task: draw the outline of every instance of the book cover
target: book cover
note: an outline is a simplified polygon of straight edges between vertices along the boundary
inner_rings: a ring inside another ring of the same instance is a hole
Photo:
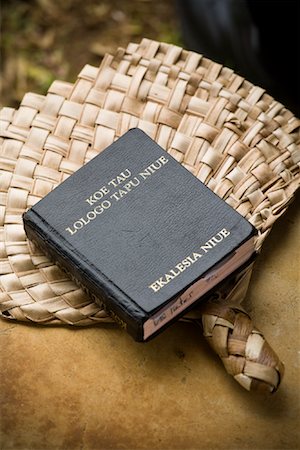
[[[97,301],[103,304],[109,314],[138,341],[145,341],[156,334],[182,315],[209,291],[246,262],[254,252],[254,227],[236,211],[228,205],[142,131],[138,129],[132,129],[77,171],[22,215],[27,237],[33,241]]]

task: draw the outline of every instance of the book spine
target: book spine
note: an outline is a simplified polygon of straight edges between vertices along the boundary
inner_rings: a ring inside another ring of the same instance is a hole
[[[121,328],[125,329],[136,341],[143,342],[143,322],[142,317],[134,317],[128,313],[128,308],[122,307],[116,299],[116,295],[113,295],[110,287],[104,288],[102,279],[100,284],[94,281],[90,273],[82,268],[82,262],[74,254],[70,254],[70,250],[58,244],[54,239],[48,238],[53,235],[51,231],[44,233],[42,228],[38,222],[37,218],[33,211],[28,212],[23,215],[23,219],[25,231],[29,239],[43,251],[43,253],[71,278],[85,293],[111,316]],[[138,315],[136,310],[134,316]],[[48,226],[44,222],[44,227]],[[32,214],[34,217],[29,218]]]

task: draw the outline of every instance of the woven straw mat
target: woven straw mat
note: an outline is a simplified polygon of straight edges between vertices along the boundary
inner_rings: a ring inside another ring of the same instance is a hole
[[[126,50],[118,49],[115,55],[105,55],[99,68],[88,65],[83,68],[74,84],[56,80],[50,87],[46,96],[28,93],[24,97],[18,110],[2,108],[0,137],[1,149],[1,204],[0,208],[1,228],[1,315],[6,318],[45,324],[61,324],[86,325],[111,321],[100,307],[89,299],[83,291],[26,239],[22,223],[22,213],[132,127],[139,127],[155,140],[171,155],[252,223],[260,231],[255,245],[258,251],[276,219],[284,213],[299,184],[299,120],[261,88],[253,85],[231,70],[197,54],[172,45],[143,39],[140,44],[130,43]]]

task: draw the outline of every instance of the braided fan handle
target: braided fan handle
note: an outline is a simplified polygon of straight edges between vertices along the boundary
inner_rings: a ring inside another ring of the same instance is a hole
[[[284,365],[279,359],[277,355],[265,339],[262,333],[255,328],[249,316],[240,306],[234,305],[222,304],[215,302],[210,302],[201,307],[201,318],[204,336],[212,348],[218,355],[221,359],[227,372],[234,377],[236,381],[246,389],[250,391],[257,391],[273,393],[277,390],[284,375]]]

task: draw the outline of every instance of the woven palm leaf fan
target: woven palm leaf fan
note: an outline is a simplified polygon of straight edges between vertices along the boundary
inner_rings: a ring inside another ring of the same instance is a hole
[[[277,102],[261,88],[253,85],[231,70],[200,55],[172,45],[143,39],[140,44],[130,43],[126,50],[120,48],[114,56],[106,54],[99,68],[85,65],[74,84],[56,80],[50,87],[46,96],[26,93],[18,110],[4,107],[1,113],[1,214],[1,314],[3,318],[47,325],[56,324],[82,326],[112,321],[113,320],[36,247],[26,238],[22,222],[22,213],[42,198],[61,182],[131,128],[139,127],[217,194],[246,218],[259,230],[255,248],[259,251],[273,224],[286,210],[300,184],[299,167],[299,120],[281,104]],[[221,358],[227,371],[246,389],[273,392],[278,388],[283,374],[283,365],[239,304],[247,291],[252,265],[226,284],[207,303],[183,317],[203,326],[204,334],[213,348]]]

